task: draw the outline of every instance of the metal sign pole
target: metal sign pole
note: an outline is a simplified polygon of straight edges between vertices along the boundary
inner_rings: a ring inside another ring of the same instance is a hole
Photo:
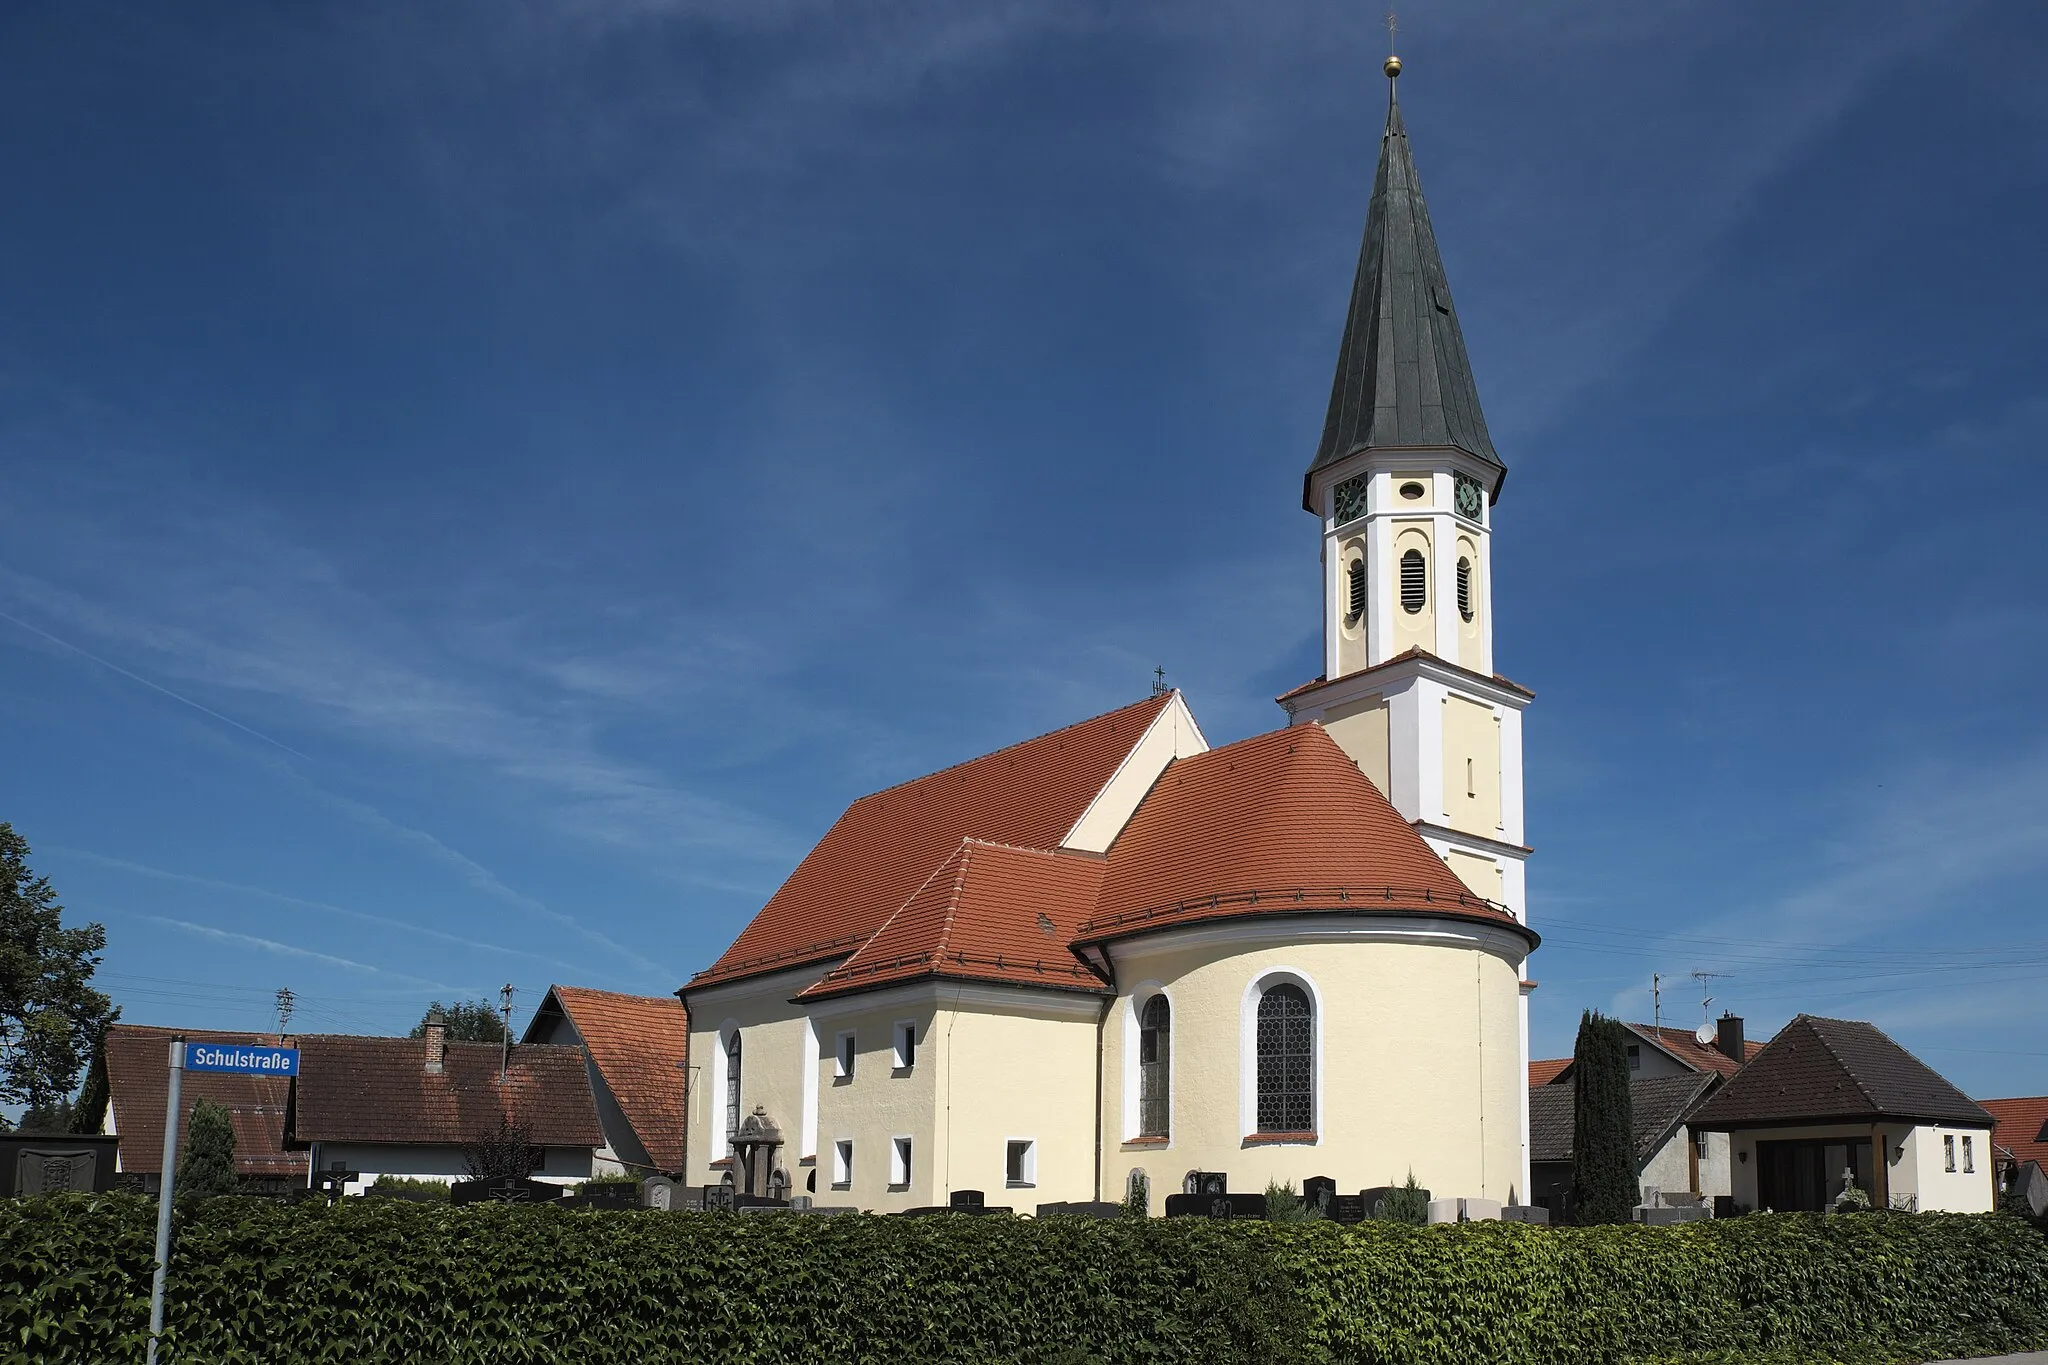
[[[150,1323],[146,1360],[148,1365],[156,1365],[159,1340],[163,1324],[165,1289],[172,1225],[173,1191],[180,1117],[181,1085],[185,1059],[185,1046],[182,1039],[173,1039],[169,1045],[169,1076],[160,1179],[159,1207],[155,1249],[156,1263],[151,1296]]]

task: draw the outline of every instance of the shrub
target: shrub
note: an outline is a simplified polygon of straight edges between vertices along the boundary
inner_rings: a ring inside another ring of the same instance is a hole
[[[187,1129],[187,1144],[179,1159],[174,1188],[178,1199],[195,1200],[235,1193],[238,1187],[235,1159],[235,1138],[230,1111],[218,1102],[202,1098],[193,1104]]]
[[[1583,1225],[1629,1223],[1640,1194],[1635,1148],[1626,1048],[1633,1035],[1622,1022],[1588,1010],[1583,1016],[1574,1052],[1573,1079],[1575,1087],[1571,1203],[1573,1221]]]
[[[449,1182],[430,1179],[403,1177],[385,1174],[380,1176],[366,1188],[366,1194],[384,1196],[389,1195],[419,1197],[443,1200],[451,1199]]]
[[[1428,1192],[1422,1189],[1411,1169],[1404,1184],[1391,1190],[1379,1199],[1369,1214],[1371,1219],[1417,1226],[1426,1226],[1428,1219]]]
[[[1265,1192],[1267,1203],[1267,1220],[1280,1223],[1298,1223],[1318,1220],[1324,1217],[1321,1209],[1308,1204],[1295,1189],[1291,1180],[1284,1182],[1269,1182]]]
[[[182,1215],[170,1274],[165,1365],[540,1361],[716,1360],[740,1365],[837,1360],[913,1365],[959,1362],[1414,1362],[1506,1361],[1529,1365],[1853,1360],[1867,1364],[2027,1350],[2048,1344],[2048,1241],[2014,1218],[1952,1215],[1760,1215],[1673,1227],[1547,1228],[1497,1222],[1431,1227],[1242,1221],[750,1216],[369,1201],[214,1200]],[[140,1358],[150,1282],[154,1202],[139,1197],[66,1195],[0,1204],[0,1362],[98,1362]]]

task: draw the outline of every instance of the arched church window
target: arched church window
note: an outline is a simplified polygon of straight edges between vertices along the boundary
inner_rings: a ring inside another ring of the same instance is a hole
[[[1257,1074],[1257,1123],[1260,1132],[1295,1133],[1314,1129],[1314,1010],[1304,989],[1292,983],[1280,983],[1264,991],[1258,1003],[1256,1026]]]
[[[1354,624],[1363,618],[1366,606],[1366,571],[1363,559],[1353,559],[1348,567],[1349,619]]]
[[[1403,553],[1400,563],[1400,579],[1401,605],[1406,613],[1419,614],[1427,603],[1427,575],[1424,557],[1419,549],[1411,548]]]
[[[725,1044],[726,1062],[726,1131],[729,1136],[737,1133],[741,1120],[741,1081],[742,1061],[741,1038],[740,1031],[736,1027],[729,1036]]]
[[[1469,622],[1473,620],[1474,614],[1472,599],[1472,566],[1469,558],[1461,556],[1457,563],[1457,579],[1456,586],[1458,610],[1463,620]]]
[[[1153,995],[1145,1005],[1140,1017],[1139,1046],[1139,1128],[1141,1136],[1164,1137],[1170,1133],[1171,1008],[1166,996]]]

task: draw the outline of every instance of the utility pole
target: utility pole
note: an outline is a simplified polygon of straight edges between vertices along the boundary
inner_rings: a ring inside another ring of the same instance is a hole
[[[1653,973],[1652,982],[1653,1004],[1653,1028],[1661,1028],[1661,974]]]
[[[280,1045],[286,1035],[289,1023],[295,1008],[295,994],[287,987],[281,987],[276,993],[276,1009],[278,1020],[277,1029]]]
[[[501,988],[501,1012],[503,1023],[503,1030],[501,1060],[501,1085],[506,1081],[509,1068],[509,1055],[511,1043],[510,1025],[515,987],[510,982]]]

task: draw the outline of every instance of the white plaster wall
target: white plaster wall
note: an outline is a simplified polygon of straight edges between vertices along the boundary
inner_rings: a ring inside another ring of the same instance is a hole
[[[823,1054],[812,1066],[819,1080],[819,1151],[816,1161],[816,1197],[819,1203],[844,1204],[886,1212],[944,1202],[933,1194],[942,1185],[934,1170],[940,1161],[934,1119],[943,1064],[941,1053],[943,1030],[934,1025],[940,1017],[931,985],[923,984],[911,991],[897,990],[844,997],[812,1007]],[[912,1138],[912,1178],[907,1189],[890,1188],[892,1141],[900,1135]],[[915,1023],[919,1041],[912,1068],[894,1068],[894,1028],[901,1020]],[[851,1188],[835,1189],[832,1184],[834,1143],[850,1139],[855,1144]],[[848,1029],[855,1033],[855,1067],[851,1078],[835,1076],[834,1040]],[[799,1175],[796,1186],[802,1191],[808,1182]]]
[[[818,979],[833,962],[689,993],[688,1184],[715,1184],[726,1167],[714,1164],[726,1155],[723,1029],[737,1025],[742,1035],[742,1117],[761,1104],[785,1134],[784,1164],[795,1175],[805,1102],[804,1066],[814,1065],[815,1047],[804,1008],[790,1003],[791,997]]]
[[[1177,692],[1134,745],[1114,775],[1087,808],[1062,843],[1063,848],[1096,853],[1105,853],[1169,762],[1206,751],[1207,745],[1182,697]]]
[[[1996,1209],[1996,1186],[1988,1130],[1948,1126],[1927,1125],[1913,1128],[1903,1139],[1904,1157],[1897,1165],[1910,1167],[1921,1212],[1988,1213]],[[1947,1171],[1944,1144],[1946,1137],[1954,1137],[1957,1153],[1955,1172]],[[1966,1135],[1971,1139],[1973,1171],[1965,1171],[1961,1142]]]
[[[328,1170],[337,1160],[360,1176],[346,1184],[344,1194],[359,1194],[380,1176],[452,1182],[471,1178],[461,1146],[448,1145],[347,1143],[323,1142],[311,1144],[311,1173]],[[591,1148],[545,1148],[543,1165],[532,1177],[549,1183],[568,1184],[591,1178],[596,1172]]]

